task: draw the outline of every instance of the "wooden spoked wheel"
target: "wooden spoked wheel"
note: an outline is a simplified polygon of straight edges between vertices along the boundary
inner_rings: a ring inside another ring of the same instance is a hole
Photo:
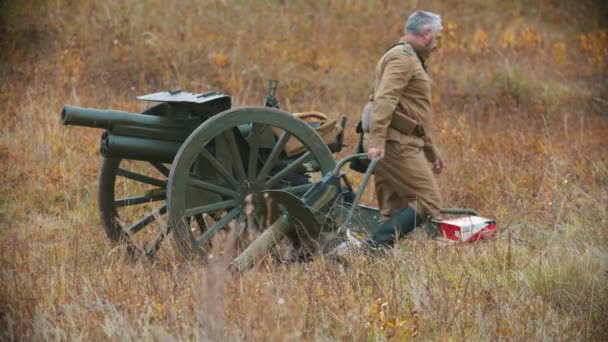
[[[166,187],[171,165],[155,162],[136,161],[117,158],[102,158],[98,181],[98,206],[101,223],[108,237],[113,243],[126,243],[131,252],[140,252],[151,256],[158,249],[160,242],[166,233],[166,213],[167,209],[166,200]]]
[[[324,175],[334,168],[335,162],[328,147],[314,130],[303,121],[283,111],[265,107],[243,107],[221,113],[207,120],[190,135],[177,153],[169,177],[167,189],[167,205],[170,225],[175,229],[174,237],[177,246],[183,256],[189,258],[197,255],[205,259],[221,255],[229,260],[235,257],[266,227],[285,218],[284,211],[273,209],[272,199],[265,195],[270,189],[279,189],[300,196],[313,186],[305,176],[312,170]],[[293,138],[305,147],[297,155],[287,156],[284,151],[286,144],[294,142]],[[196,216],[202,218],[202,224],[197,224]]]

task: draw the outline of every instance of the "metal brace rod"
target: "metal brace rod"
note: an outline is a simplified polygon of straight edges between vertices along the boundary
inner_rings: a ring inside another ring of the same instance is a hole
[[[347,226],[351,219],[363,193],[367,185],[369,178],[375,169],[377,164],[380,160],[380,158],[374,158],[370,163],[358,188],[357,194],[354,200],[351,204],[351,207],[343,224]],[[338,175],[340,169],[348,162],[356,158],[367,158],[367,153],[359,153],[348,156],[340,160],[337,164],[333,172]]]

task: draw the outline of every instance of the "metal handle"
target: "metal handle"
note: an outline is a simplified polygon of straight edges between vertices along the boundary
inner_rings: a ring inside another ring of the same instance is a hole
[[[367,153],[358,153],[345,157],[337,162],[335,167],[333,171],[334,174],[338,174],[341,168],[348,162],[354,159],[358,158],[363,159],[363,158],[367,159]]]
[[[352,202],[351,207],[343,224],[345,226],[347,226],[351,219],[363,193],[367,185],[369,178],[379,162],[380,158],[375,158],[370,163],[359,186],[355,200]],[[478,212],[472,209],[466,208],[441,208],[439,213],[445,214],[468,215],[481,216]],[[367,153],[361,153],[348,156],[338,161],[334,170],[334,174],[338,174],[339,170],[348,162],[356,158],[367,158]]]
[[[354,201],[351,203],[351,207],[343,224],[346,226],[351,220],[355,210],[364,191],[368,182],[369,178],[373,172],[381,158],[374,158],[370,163],[358,188],[357,194]],[[338,174],[339,171],[343,166],[347,162],[352,160],[356,158],[367,158],[367,153],[358,153],[344,158],[339,161],[334,169],[334,174]]]

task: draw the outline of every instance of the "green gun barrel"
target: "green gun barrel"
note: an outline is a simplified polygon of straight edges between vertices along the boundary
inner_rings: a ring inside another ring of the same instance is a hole
[[[111,157],[156,162],[171,163],[181,146],[181,142],[171,141],[167,141],[137,137],[116,135],[106,130],[102,135],[100,143],[100,153],[105,157]]]
[[[61,115],[62,124],[106,129],[101,138],[100,151],[102,156],[149,161],[172,162],[180,146],[186,139],[204,120],[199,117],[190,117],[174,118],[144,114],[136,114],[123,111],[94,109],[80,107],[64,106]]]
[[[104,110],[78,107],[64,106],[61,116],[62,123],[65,125],[72,125],[96,128],[106,129],[117,135],[183,142],[193,130],[202,123],[202,119],[197,117],[193,118],[173,118],[143,114],[136,114],[122,111],[110,110]]]
[[[63,125],[74,125],[112,130],[113,127],[120,126],[128,126],[154,128],[161,130],[171,130],[175,129],[180,130],[191,128],[192,123],[200,123],[200,118],[177,119],[145,114],[136,114],[123,111],[111,110],[104,110],[80,107],[64,106],[61,116]]]

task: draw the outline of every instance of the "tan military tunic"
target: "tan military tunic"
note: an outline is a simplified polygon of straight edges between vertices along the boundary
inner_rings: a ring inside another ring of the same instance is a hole
[[[401,208],[409,206],[414,208],[420,217],[433,217],[438,215],[441,200],[437,184],[429,163],[440,157],[437,148],[433,145],[431,135],[431,81],[420,60],[411,46],[406,43],[392,48],[379,60],[376,69],[374,87],[370,98],[374,103],[370,119],[370,128],[365,140],[367,148],[372,147],[383,148],[386,154],[375,170],[375,185],[382,216],[391,216]],[[395,111],[406,114],[423,126],[426,134],[423,138],[403,134],[388,126]]]

